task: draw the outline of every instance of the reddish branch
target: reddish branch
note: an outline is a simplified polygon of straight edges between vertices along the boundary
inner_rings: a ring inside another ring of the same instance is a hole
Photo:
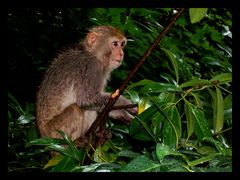
[[[89,139],[90,141],[90,143],[95,149],[98,145],[99,141],[96,136],[93,135],[97,134],[95,132],[98,127],[101,130],[106,122],[106,118],[113,105],[117,100],[122,93],[125,88],[130,80],[139,68],[145,61],[146,59],[157,45],[159,44],[161,38],[168,32],[175,22],[180,16],[183,13],[184,9],[185,8],[181,8],[178,12],[172,19],[168,25],[158,36],[150,47],[144,54],[140,60],[133,69],[125,80],[121,85],[112,95],[108,102],[105,107],[102,111],[98,116],[86,134],[86,137],[90,137]],[[91,146],[89,150],[92,149]],[[90,155],[92,154],[88,152]]]

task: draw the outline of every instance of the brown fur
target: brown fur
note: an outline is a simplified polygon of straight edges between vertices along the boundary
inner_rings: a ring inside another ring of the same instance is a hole
[[[121,41],[125,40],[124,35],[117,29],[110,26],[100,26],[91,29],[88,35],[82,43],[77,47],[68,49],[60,53],[54,60],[44,76],[43,80],[40,85],[37,95],[36,107],[37,113],[37,122],[41,135],[56,138],[60,138],[60,135],[55,130],[62,130],[73,140],[83,136],[97,117],[97,112],[99,112],[103,109],[109,98],[110,94],[103,91],[112,69],[116,66],[111,65],[115,56],[115,54],[123,51],[118,47],[114,47],[116,50],[111,50],[109,42],[113,36]],[[132,117],[126,110],[115,110],[108,113],[112,117],[127,122],[131,121]],[[119,105],[131,104],[126,98],[120,97],[116,104]],[[135,113],[136,109],[131,111]]]

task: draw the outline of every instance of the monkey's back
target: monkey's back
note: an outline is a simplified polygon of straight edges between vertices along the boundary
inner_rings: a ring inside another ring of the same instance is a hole
[[[40,133],[43,134],[44,128],[48,128],[46,125],[49,121],[62,112],[69,106],[76,103],[81,104],[81,100],[83,101],[91,95],[86,96],[87,91],[91,92],[94,91],[96,92],[101,91],[102,87],[101,86],[101,72],[95,72],[94,69],[98,62],[92,56],[86,55],[83,59],[82,55],[87,53],[80,49],[70,49],[60,53],[56,59],[53,62],[45,74],[43,80],[40,85],[37,95],[36,107],[37,115],[37,122],[40,129]],[[89,82],[89,76],[93,74],[99,78],[96,78],[97,83],[94,83],[94,87],[91,86],[91,82]],[[91,89],[86,89],[86,87],[89,88]]]

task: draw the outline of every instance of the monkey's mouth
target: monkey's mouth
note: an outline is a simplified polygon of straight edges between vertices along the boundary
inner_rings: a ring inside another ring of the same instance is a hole
[[[112,64],[113,68],[118,68],[121,64],[121,60],[115,59],[112,61]]]
[[[116,63],[121,63],[121,59],[115,59],[114,61],[118,62]]]

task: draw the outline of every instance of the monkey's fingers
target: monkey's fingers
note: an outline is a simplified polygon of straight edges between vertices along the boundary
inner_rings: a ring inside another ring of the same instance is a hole
[[[126,113],[123,114],[125,115],[121,117],[121,120],[125,123],[129,125],[134,118],[134,116],[126,110],[122,110]]]
[[[135,116],[138,115],[138,108],[136,107],[132,107],[134,108],[130,108],[126,109],[129,113]]]

